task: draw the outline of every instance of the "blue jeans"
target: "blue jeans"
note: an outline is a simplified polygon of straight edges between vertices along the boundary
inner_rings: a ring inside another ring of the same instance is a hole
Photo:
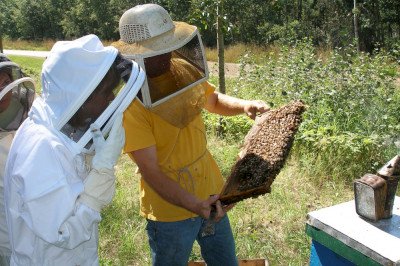
[[[187,266],[190,254],[195,240],[198,242],[201,248],[201,254],[208,266],[232,266],[239,265],[235,253],[235,245],[233,236],[227,215],[225,215],[219,222],[215,224],[215,234],[203,237],[201,235],[201,229],[206,220],[200,217],[192,218],[185,220],[174,222],[160,222],[147,220],[147,230],[153,265],[174,266]]]

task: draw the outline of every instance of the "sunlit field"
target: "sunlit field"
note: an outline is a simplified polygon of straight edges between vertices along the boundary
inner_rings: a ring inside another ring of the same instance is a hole
[[[237,204],[229,213],[236,243],[237,254],[240,259],[263,258],[268,259],[270,265],[307,265],[309,258],[311,240],[305,233],[306,216],[308,212],[353,199],[353,181],[366,173],[373,173],[398,152],[395,142],[399,139],[400,125],[399,107],[400,97],[398,64],[391,56],[383,52],[372,55],[357,53],[353,47],[325,51],[313,47],[306,42],[291,47],[271,47],[267,49],[238,45],[226,50],[226,62],[240,63],[240,76],[227,79],[227,94],[247,99],[261,99],[269,103],[273,109],[296,99],[302,99],[308,107],[294,145],[284,168],[273,183],[271,193],[254,199],[247,199]],[[138,176],[135,172],[136,166],[127,155],[122,155],[117,166],[117,189],[112,204],[103,210],[100,226],[100,251],[101,265],[151,265],[144,220],[139,214]],[[244,137],[253,122],[244,116],[226,118],[225,137],[217,137],[216,129],[220,118],[204,112],[209,147],[224,175],[228,176],[231,168],[235,161]],[[34,78],[40,93],[40,72],[43,59],[14,56],[9,56],[21,65],[25,72]],[[5,49],[29,49],[50,50],[51,44],[23,44],[11,43],[5,40]],[[191,260],[202,260],[197,243],[191,255]],[[207,49],[209,60],[216,61],[215,49]],[[217,76],[211,76],[211,82],[218,85]],[[249,70],[245,70],[246,65],[254,66]]]

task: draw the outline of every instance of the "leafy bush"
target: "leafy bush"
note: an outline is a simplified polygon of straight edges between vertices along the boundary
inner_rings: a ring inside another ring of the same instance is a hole
[[[388,42],[388,50],[391,55],[396,58],[398,64],[400,64],[400,41],[397,37],[396,39],[390,39]]]
[[[248,99],[263,99],[275,108],[295,99],[302,99],[309,108],[304,116],[304,120],[298,132],[293,153],[302,162],[303,170],[310,174],[352,179],[368,171],[374,171],[395,154],[396,150],[394,143],[398,138],[398,133],[400,129],[399,105],[400,93],[396,90],[394,80],[397,74],[397,65],[393,62],[393,58],[383,52],[371,56],[363,53],[359,54],[353,46],[332,51],[330,56],[323,61],[317,57],[315,49],[308,40],[296,44],[292,47],[282,46],[278,57],[274,54],[265,56],[263,65],[253,65],[254,60],[252,56],[246,56],[241,59],[242,69],[247,65],[252,66],[250,71],[242,71],[235,90],[229,93],[238,97]],[[249,128],[245,126],[239,131],[235,128],[231,128],[237,137],[243,135]],[[210,125],[214,123],[208,116]]]
[[[272,43],[277,42],[283,44],[290,44],[304,37],[308,34],[304,26],[298,20],[294,20],[294,21],[287,23],[283,25],[271,25],[270,23],[266,23],[257,27],[259,32],[262,37],[259,41],[259,43]]]

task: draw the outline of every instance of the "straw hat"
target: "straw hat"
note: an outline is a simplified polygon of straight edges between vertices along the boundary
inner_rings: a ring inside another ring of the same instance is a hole
[[[138,5],[126,11],[121,17],[119,22],[120,40],[111,44],[115,47],[123,54],[129,57],[129,55],[139,55],[145,57],[161,54],[180,48],[189,41],[197,34],[197,28],[184,22],[177,22],[173,21],[167,11],[161,6],[154,4],[146,4],[142,5]]]

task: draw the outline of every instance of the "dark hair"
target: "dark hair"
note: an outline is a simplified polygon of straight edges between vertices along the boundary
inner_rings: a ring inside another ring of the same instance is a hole
[[[95,89],[85,102],[85,103],[90,100],[91,100],[93,96],[99,93],[103,93],[107,95],[113,91],[117,86],[119,83],[121,79],[120,75],[117,69],[117,65],[115,60],[112,65],[106,74],[101,81],[97,86]]]
[[[128,82],[129,78],[131,74],[133,65],[131,60],[127,59],[120,54],[122,53],[118,53],[116,58],[115,61],[117,70],[120,76],[124,81],[124,82]]]
[[[86,101],[90,100],[95,94],[102,92],[106,94],[111,93],[119,83],[122,78],[126,83],[130,76],[132,69],[132,61],[124,58],[120,53],[118,53],[112,65],[109,70],[106,74],[93,92]]]

